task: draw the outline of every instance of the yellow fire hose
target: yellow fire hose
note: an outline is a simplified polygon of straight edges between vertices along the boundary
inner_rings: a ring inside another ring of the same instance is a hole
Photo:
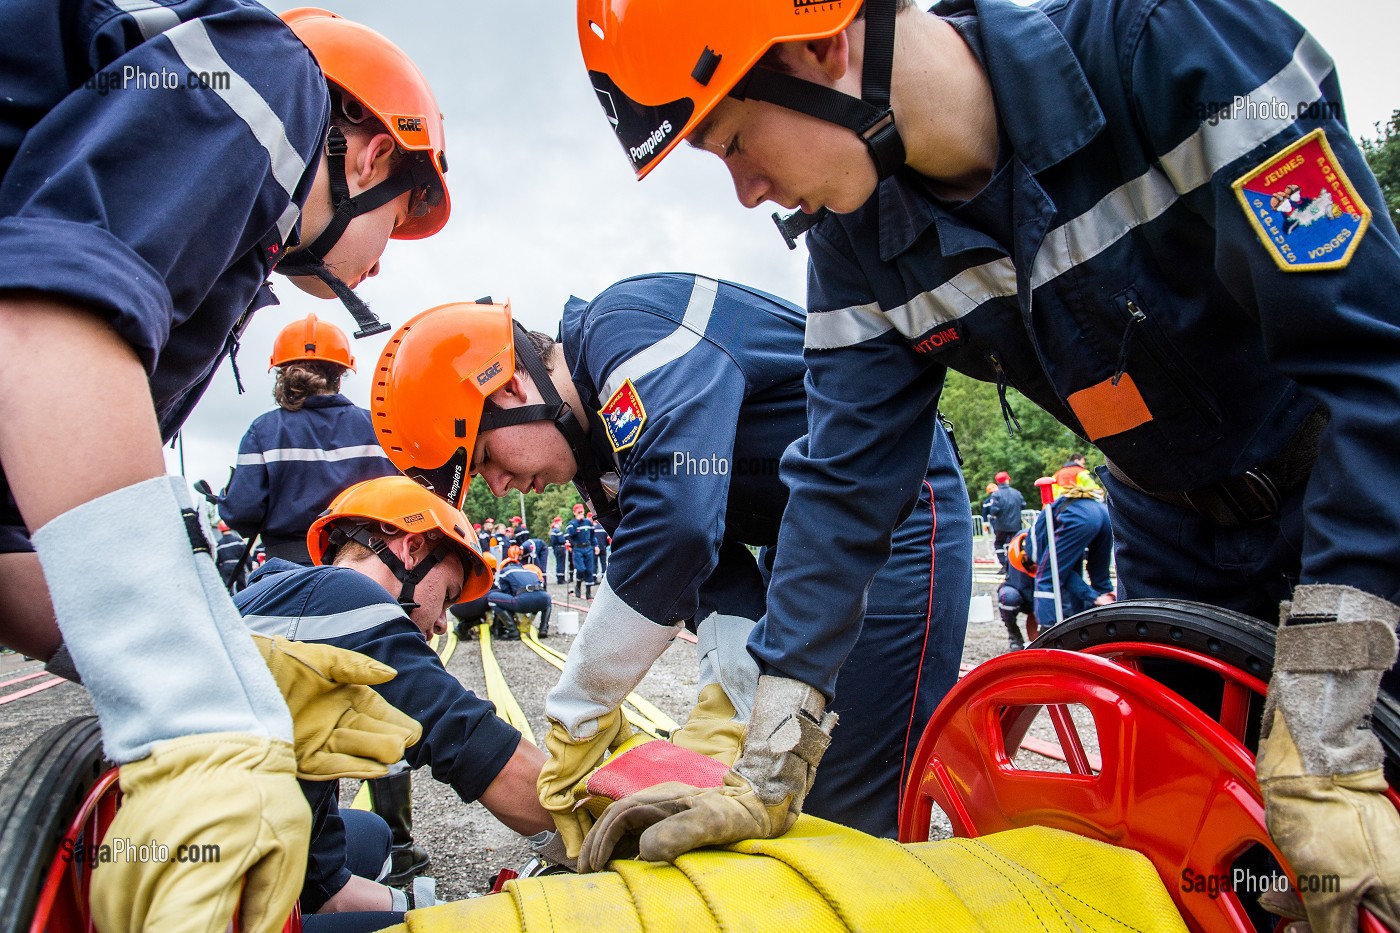
[[[434,635],[429,640],[429,644],[438,655],[444,667],[449,663],[458,645],[458,638],[453,627],[449,627],[445,635]]]
[[[520,731],[527,741],[535,745],[535,739],[527,718],[510,689],[495,657],[491,645],[490,625],[480,624],[477,628],[486,685],[487,696],[495,705],[500,716]]]
[[[527,717],[512,693],[491,647],[490,625],[481,624],[476,627],[481,647],[481,656],[487,698],[495,704],[499,715],[522,733],[533,745],[536,741]],[[679,728],[678,724],[663,711],[636,693],[628,693],[622,710],[629,722],[638,730],[654,738],[667,739]],[[535,634],[535,626],[521,630],[521,641],[543,659],[558,669],[563,670],[566,659],[565,655],[539,641]],[[455,634],[450,628],[446,636],[433,636],[429,643],[446,665],[459,641]],[[353,809],[370,810],[369,786],[366,782],[361,784],[351,805]]]
[[[609,871],[584,875],[558,875],[509,881],[501,893],[408,912],[405,923],[385,933],[439,933],[480,930],[528,933],[591,933],[602,930],[624,933],[775,931],[901,933],[954,930],[1102,933],[1185,933],[1186,928],[1153,864],[1141,854],[1058,830],[1030,827],[982,837],[902,845],[804,815],[788,834],[774,840],[750,840],[721,849],[703,849],[680,856],[675,865],[625,860],[610,862]]]
[[[630,723],[639,730],[655,738],[666,739],[679,728],[678,724],[663,711],[636,693],[629,693],[624,702],[634,708],[629,710],[625,704],[622,711]],[[522,630],[521,635],[522,642],[543,659],[560,670],[564,669],[566,659],[565,655],[542,643],[536,638],[534,625],[528,631]]]

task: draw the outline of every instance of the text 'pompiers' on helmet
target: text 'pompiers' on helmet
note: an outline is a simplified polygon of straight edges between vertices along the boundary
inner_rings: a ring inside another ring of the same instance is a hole
[[[344,331],[332,324],[322,321],[313,313],[300,321],[293,322],[282,329],[275,338],[269,364],[269,369],[300,361],[321,360],[336,363],[354,372],[356,368],[348,337]]]
[[[579,0],[577,8],[579,42],[589,76],[603,110],[639,178],[644,177],[727,96],[772,46],[782,43],[830,37],[847,28],[861,6],[856,0],[839,3],[796,3],[792,0],[708,0],[703,4],[679,4],[665,0]]]

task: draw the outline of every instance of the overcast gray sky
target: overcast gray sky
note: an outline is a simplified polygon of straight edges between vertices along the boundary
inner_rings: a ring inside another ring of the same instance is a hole
[[[739,205],[720,160],[682,147],[643,183],[636,182],[587,82],[576,41],[574,5],[570,0],[508,0],[502,4],[437,0],[318,0],[322,4],[378,30],[403,47],[426,73],[446,117],[453,211],[448,227],[429,240],[390,243],[380,274],[359,289],[381,317],[397,325],[422,310],[449,301],[510,297],[517,318],[532,328],[553,334],[564,302],[571,293],[588,298],[616,280],[647,271],[688,271],[744,282],[801,303],[804,291],[806,251],[787,251],[769,218],[771,206],[748,212]],[[251,419],[271,408],[272,376],[264,370],[277,330],[312,311],[351,332],[353,323],[338,302],[318,300],[273,277],[283,305],[259,311],[245,336],[239,362],[247,394],[238,396],[228,364],[224,364],[184,429],[186,474],[221,488]],[[1281,0],[1280,5],[1312,31],[1337,61],[1353,131],[1374,137],[1372,125],[1400,106],[1400,67],[1397,63],[1400,5],[1396,0]],[[359,373],[348,377],[343,389],[358,404],[368,407],[368,374],[387,337],[354,341]],[[167,450],[169,468],[178,472],[178,458]],[[299,3],[269,2],[279,12]]]

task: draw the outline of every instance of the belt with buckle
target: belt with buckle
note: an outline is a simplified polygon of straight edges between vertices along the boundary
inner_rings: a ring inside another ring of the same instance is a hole
[[[1317,458],[1320,438],[1329,421],[1328,411],[1319,405],[1307,418],[1285,445],[1279,454],[1264,464],[1218,482],[1183,492],[1162,493],[1143,489],[1110,462],[1105,461],[1109,472],[1125,485],[1161,501],[1190,510],[1223,527],[1236,527],[1269,520],[1279,515],[1282,493],[1306,481]]]

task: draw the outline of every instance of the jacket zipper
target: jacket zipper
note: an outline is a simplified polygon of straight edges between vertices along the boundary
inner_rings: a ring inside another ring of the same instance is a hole
[[[1222,419],[1216,407],[1201,390],[1192,384],[1190,373],[1180,372],[1181,363],[1174,363],[1161,348],[1149,327],[1142,327],[1140,343],[1156,363],[1161,372],[1174,388],[1204,420],[1213,425],[1219,425]],[[1126,298],[1123,307],[1130,316],[1123,337],[1113,381],[1115,387],[1126,370],[1127,355],[1132,337],[1149,319],[1133,298]]]
[[[1111,384],[1117,387],[1125,370],[1127,354],[1132,333],[1136,326],[1146,320],[1146,316],[1138,307],[1135,302],[1129,299],[1126,306],[1131,316],[1128,324],[1124,331],[1117,362]]]

